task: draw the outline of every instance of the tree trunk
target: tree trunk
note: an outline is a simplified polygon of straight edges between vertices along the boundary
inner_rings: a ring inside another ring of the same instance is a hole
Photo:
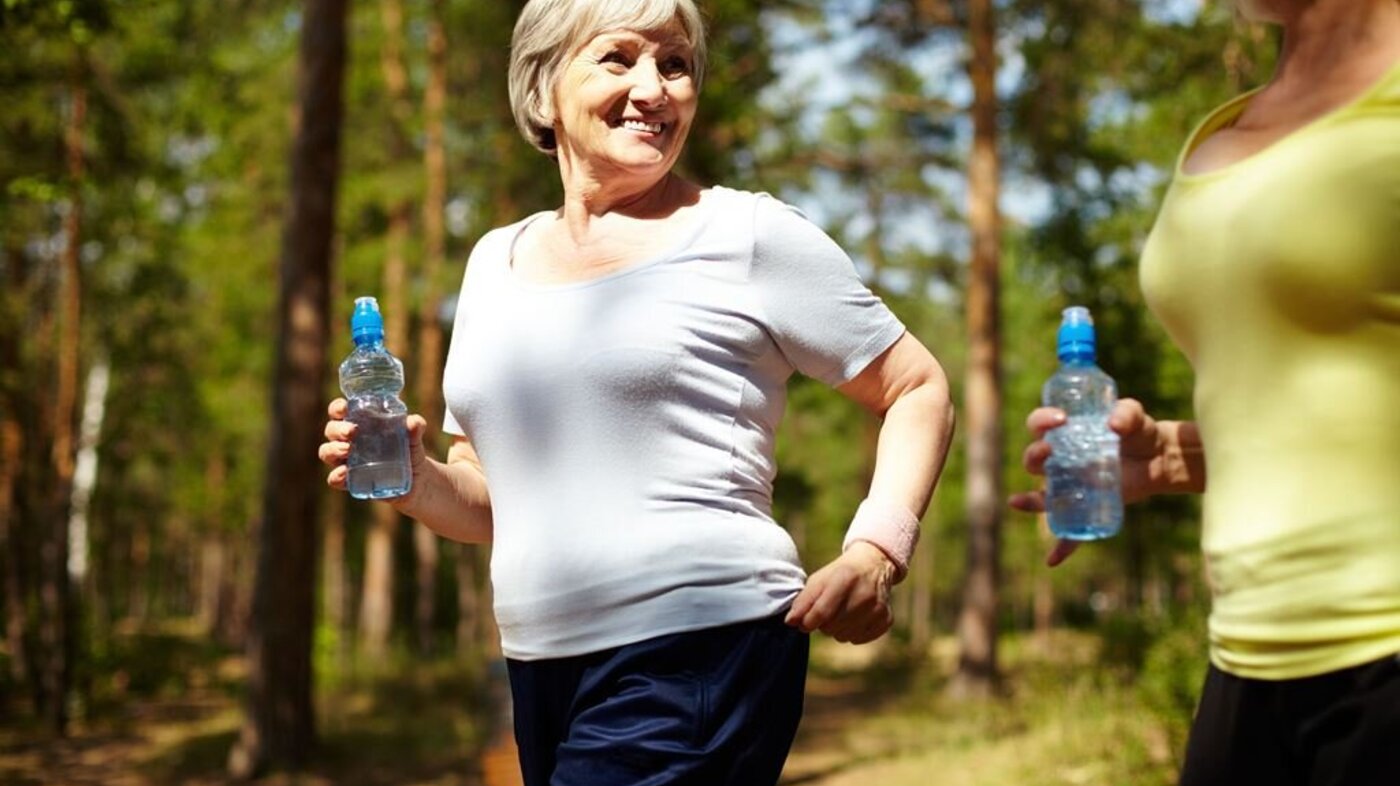
[[[222,450],[217,446],[210,453],[206,463],[204,478],[206,511],[199,569],[198,616],[203,630],[210,635],[217,635],[226,628],[226,616],[229,611],[225,589],[229,582],[230,571],[228,545],[223,534],[223,523],[218,511],[223,507],[220,503],[225,486],[227,469]]]
[[[24,684],[29,675],[25,638],[24,585],[20,572],[20,554],[22,547],[19,541],[17,508],[14,497],[22,451],[22,430],[7,401],[0,415],[0,552],[3,556],[4,593],[5,603],[5,638],[10,657],[10,674],[16,684]]]
[[[419,345],[420,359],[417,380],[417,390],[420,408],[435,429],[442,419],[441,368],[443,335],[438,317],[441,295],[438,279],[445,260],[445,216],[447,177],[444,135],[444,119],[447,88],[446,43],[443,0],[431,0],[428,33],[428,80],[424,96],[425,143],[424,158],[426,190],[423,206],[423,223],[425,250],[421,275],[425,290],[419,325]]]
[[[373,659],[383,655],[386,650],[393,617],[393,551],[394,531],[399,522],[399,514],[387,504],[377,503],[372,505],[373,518],[366,536],[365,564],[359,618],[359,638],[362,651]]]
[[[393,609],[393,539],[401,517],[389,504],[377,503],[373,506],[373,521],[367,535],[364,582],[360,611],[360,642],[366,654],[377,658],[385,652],[392,627]],[[391,212],[388,239],[388,246],[383,275],[383,297],[386,343],[392,353],[399,357],[405,357],[404,349],[407,345],[407,310],[405,302],[405,252],[410,226],[409,203],[401,203]]]
[[[44,647],[43,688],[46,721],[54,733],[64,735],[67,724],[67,703],[73,654],[72,623],[72,594],[68,577],[69,537],[69,501],[75,469],[74,430],[80,345],[80,258],[84,156],[82,147],[87,95],[80,65],[77,65],[70,91],[71,107],[65,134],[67,173],[72,191],[63,226],[65,245],[61,256],[62,276],[57,366],[58,380],[53,415],[51,456],[53,472],[49,510],[49,529],[43,545],[41,595],[44,612],[40,636]]]
[[[909,630],[911,646],[917,653],[925,653],[932,640],[932,630],[934,579],[933,562],[934,539],[931,532],[925,531],[916,548],[914,560],[910,567],[911,616]]]
[[[81,588],[85,585],[88,569],[88,511],[97,476],[98,456],[97,446],[104,418],[106,397],[110,378],[110,363],[105,357],[99,357],[89,372],[83,408],[77,460],[70,502],[69,534],[70,548],[68,571],[72,586]]]
[[[480,594],[477,587],[476,554],[478,547],[459,543],[453,545],[452,552],[455,559],[455,576],[457,585],[458,617],[456,629],[457,652],[462,656],[470,658],[479,657],[481,649],[478,645],[477,636],[480,626],[479,616],[483,613],[479,603]]]
[[[445,257],[446,160],[444,138],[444,120],[447,86],[447,49],[444,0],[430,0],[427,37],[428,75],[424,98],[426,192],[423,204],[424,253],[421,276],[424,289],[419,321],[417,384],[418,407],[435,434],[443,419],[441,380],[443,335],[438,316],[441,299],[439,280]],[[415,524],[414,538],[417,561],[417,598],[415,618],[420,649],[431,649],[439,553],[436,535],[420,524]]]
[[[964,412],[968,436],[967,510],[969,522],[967,574],[959,623],[960,654],[958,675],[953,684],[956,693],[985,695],[994,691],[998,679],[997,632],[1000,532],[1003,497],[999,312],[999,241],[997,121],[995,27],[993,0],[971,0],[968,5],[970,49],[969,73],[973,89],[973,138],[968,177],[969,223],[972,239],[972,259],[966,298],[969,351]]]
[[[347,583],[345,571],[345,548],[346,532],[345,523],[346,503],[344,494],[336,493],[328,498],[323,518],[324,524],[322,568],[322,607],[327,623],[336,633],[338,637],[343,637],[347,630]]]
[[[324,419],[323,393],[327,363],[329,295],[341,135],[348,7],[346,0],[306,0],[301,26],[298,116],[291,161],[290,203],[282,244],[276,367],[262,519],[258,527],[259,550],[249,639],[249,698],[246,720],[228,763],[235,777],[249,777],[271,766],[303,767],[309,759],[315,736],[311,650],[314,619],[317,508],[322,480],[316,453]]]
[[[226,570],[225,545],[219,533],[206,533],[203,538],[198,575],[199,584],[198,617],[201,629],[211,636],[221,628],[223,610],[221,602]]]
[[[24,546],[20,525],[19,491],[22,465],[25,454],[24,435],[19,407],[21,402],[20,383],[22,376],[20,342],[24,309],[25,268],[22,252],[6,239],[5,252],[9,276],[5,291],[0,292],[0,362],[0,555],[3,584],[6,646],[10,654],[10,673],[16,685],[25,684],[30,678],[25,612],[26,583],[22,574]]]

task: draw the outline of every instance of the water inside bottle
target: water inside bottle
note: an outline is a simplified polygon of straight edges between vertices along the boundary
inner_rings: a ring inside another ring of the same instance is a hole
[[[362,399],[352,399],[346,420],[356,425],[348,467],[347,488],[352,497],[363,499],[382,499],[400,496],[410,491],[412,479],[408,458],[408,444],[405,425],[406,417],[401,404],[389,411],[375,402]]]

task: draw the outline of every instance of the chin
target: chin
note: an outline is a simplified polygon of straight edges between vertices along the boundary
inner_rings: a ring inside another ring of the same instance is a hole
[[[638,171],[654,169],[663,171],[669,169],[674,157],[663,151],[649,148],[650,152],[637,150],[619,151],[617,155],[611,157],[612,163],[621,168],[633,171]]]

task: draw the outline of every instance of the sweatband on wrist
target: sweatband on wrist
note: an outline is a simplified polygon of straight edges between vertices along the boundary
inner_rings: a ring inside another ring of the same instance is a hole
[[[842,551],[847,550],[855,541],[864,541],[876,547],[892,561],[896,568],[895,582],[902,580],[908,572],[909,563],[920,534],[918,518],[901,504],[867,498],[859,505],[844,539]]]

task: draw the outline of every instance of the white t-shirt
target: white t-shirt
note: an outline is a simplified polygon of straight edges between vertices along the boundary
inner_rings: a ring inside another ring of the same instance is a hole
[[[473,249],[463,283],[444,376],[446,432],[467,436],[480,456],[490,492],[494,525],[491,577],[504,654],[518,660],[569,657],[669,634],[764,618],[786,609],[806,580],[791,537],[771,519],[774,437],[785,406],[785,383],[794,370],[836,386],[850,380],[903,334],[904,326],[860,281],[847,254],[798,211],[769,196],[716,187],[703,192],[693,229],[670,252],[593,280],[551,286],[524,281],[510,267],[513,245],[531,218],[490,232]]]

